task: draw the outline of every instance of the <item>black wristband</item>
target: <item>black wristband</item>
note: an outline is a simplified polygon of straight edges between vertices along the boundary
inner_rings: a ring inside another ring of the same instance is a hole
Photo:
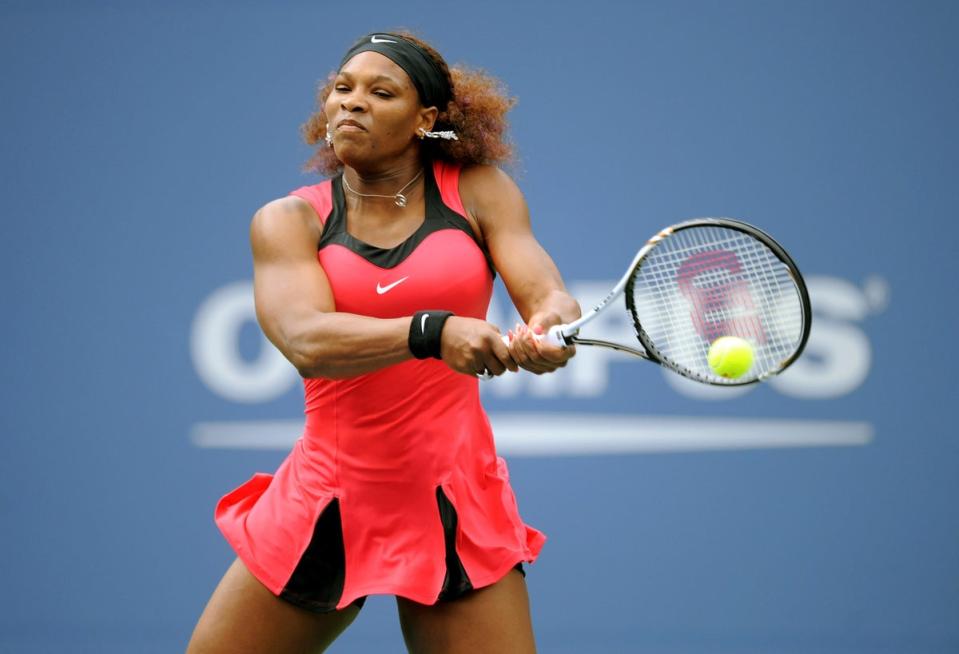
[[[415,314],[411,323],[408,341],[409,348],[414,357],[418,359],[434,358],[441,359],[441,334],[446,320],[454,314],[448,311],[430,310],[428,311],[421,311]]]

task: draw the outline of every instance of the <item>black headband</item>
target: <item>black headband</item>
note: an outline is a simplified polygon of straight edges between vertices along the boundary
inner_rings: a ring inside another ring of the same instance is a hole
[[[363,37],[353,45],[340,62],[340,70],[352,58],[361,52],[372,51],[384,55],[403,69],[410,78],[417,90],[421,101],[424,107],[436,106],[442,113],[452,98],[452,92],[447,78],[433,59],[420,46],[399,36],[386,33],[374,33]]]

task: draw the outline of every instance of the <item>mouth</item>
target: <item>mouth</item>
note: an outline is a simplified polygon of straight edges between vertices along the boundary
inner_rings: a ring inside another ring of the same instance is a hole
[[[344,131],[367,131],[365,127],[360,123],[354,120],[349,119],[345,119],[340,121],[336,125],[336,129]]]

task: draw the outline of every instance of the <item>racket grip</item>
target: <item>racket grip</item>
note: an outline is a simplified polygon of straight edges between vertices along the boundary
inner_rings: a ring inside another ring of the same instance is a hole
[[[539,341],[545,341],[558,347],[564,348],[568,345],[562,331],[567,325],[557,325],[550,328],[546,334],[540,335],[534,334],[534,338]],[[510,343],[510,339],[508,335],[504,335],[501,337],[504,344],[508,346]]]
[[[541,335],[533,334],[534,338],[539,341],[546,341],[559,347],[563,348],[567,348],[567,343],[562,331],[567,325],[558,325],[550,328],[546,334]],[[487,371],[485,371],[477,376],[483,381],[493,379],[493,375]],[[511,345],[509,335],[504,334],[501,337],[502,342],[507,346]]]
[[[568,344],[564,335],[563,334],[563,329],[568,325],[553,325],[548,331],[544,338],[550,343],[562,348],[566,348]]]

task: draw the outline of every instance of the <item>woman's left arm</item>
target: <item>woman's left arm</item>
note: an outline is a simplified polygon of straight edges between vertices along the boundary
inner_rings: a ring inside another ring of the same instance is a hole
[[[528,208],[521,192],[515,183],[506,173],[492,166],[474,166],[463,169],[460,179],[460,193],[466,210],[474,221],[513,302],[526,324],[517,328],[511,335],[510,353],[520,366],[535,373],[550,372],[564,365],[575,353],[575,347],[562,348],[534,339],[532,334],[543,334],[553,325],[569,323],[581,316],[581,310],[577,302],[567,292],[557,267],[536,239],[531,228]]]

